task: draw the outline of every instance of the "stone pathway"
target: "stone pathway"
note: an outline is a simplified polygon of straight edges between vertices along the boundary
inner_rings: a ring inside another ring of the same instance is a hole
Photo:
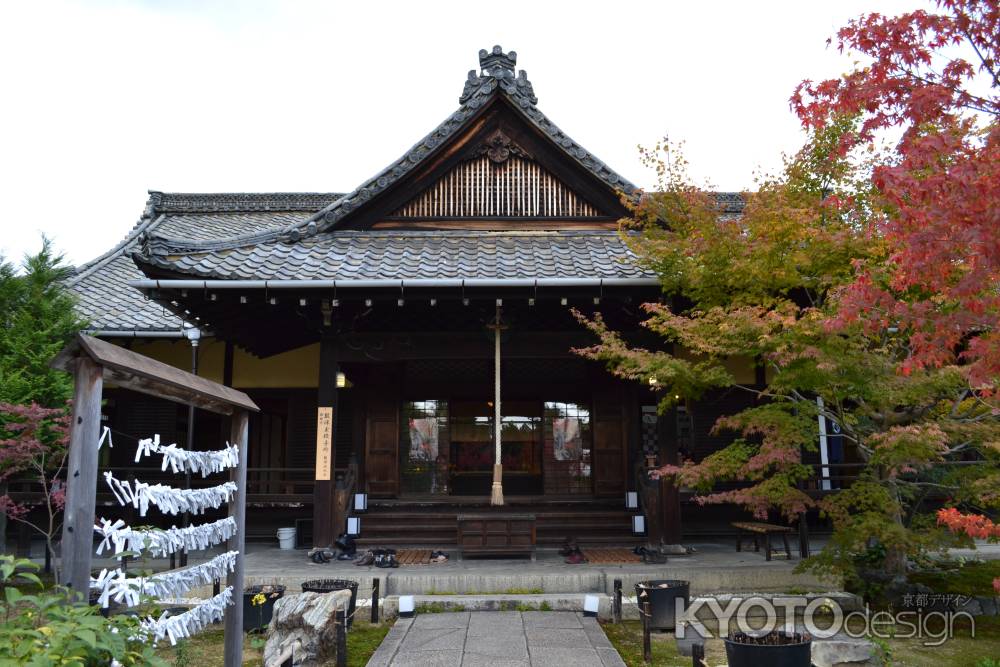
[[[369,667],[567,667],[624,667],[624,663],[594,618],[586,617],[576,612],[470,612],[419,614],[413,619],[399,618],[369,662]]]

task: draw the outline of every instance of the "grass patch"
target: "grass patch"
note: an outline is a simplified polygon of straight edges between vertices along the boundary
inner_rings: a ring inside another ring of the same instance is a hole
[[[498,595],[502,594],[511,595],[520,595],[543,594],[545,590],[541,587],[527,588],[522,588],[512,587],[503,590],[495,591],[481,591],[471,590],[463,592],[449,591],[440,591],[432,590],[427,592],[426,595],[433,596],[477,595]]]
[[[971,638],[968,626],[964,620],[956,624],[954,637],[937,646],[924,646],[930,638],[889,639],[882,643],[889,653],[890,664],[899,667],[1000,667],[994,656],[1000,655],[1000,617],[981,617],[976,619],[976,637]],[[631,667],[643,667],[642,652],[642,632],[641,623],[637,621],[625,621],[621,624],[601,623],[602,628],[627,665]],[[653,664],[659,667],[689,667],[692,658],[681,656],[677,651],[672,633],[653,633],[651,641]],[[726,660],[724,644],[720,639],[711,639],[706,644],[706,662],[710,665],[724,664]],[[931,633],[937,629],[932,626]]]
[[[948,570],[910,573],[909,578],[911,582],[926,585],[937,593],[992,597],[996,594],[992,584],[993,580],[1000,577],[1000,560],[969,562],[963,566]]]
[[[174,647],[167,645],[160,647],[156,653],[174,667],[214,667],[223,665],[223,652],[224,648],[223,631],[221,627],[209,629],[194,637],[180,642]],[[364,667],[380,644],[390,628],[390,624],[374,625],[356,621],[347,635],[348,656],[347,663],[349,667]],[[242,663],[244,667],[263,667],[263,659],[264,635],[244,635],[244,647]],[[323,667],[334,667],[336,661],[330,661]]]
[[[415,610],[416,614],[425,613],[431,614],[440,613],[460,612],[465,611],[464,605],[450,605],[443,602],[432,602],[428,603],[423,603],[416,605]]]

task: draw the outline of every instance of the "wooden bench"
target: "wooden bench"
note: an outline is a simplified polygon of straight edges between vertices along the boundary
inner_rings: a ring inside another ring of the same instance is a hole
[[[536,516],[531,514],[482,513],[484,514],[462,514],[457,516],[457,531],[459,559],[466,555],[526,555],[535,561],[536,527]]]
[[[763,536],[764,540],[766,561],[770,561],[772,556],[771,539],[771,534],[781,534],[787,559],[793,559],[789,544],[788,535],[792,529],[786,526],[759,522],[735,522],[730,524],[738,530],[736,548],[737,552],[742,551],[742,544],[745,532],[753,539],[755,552],[759,552],[759,536]]]

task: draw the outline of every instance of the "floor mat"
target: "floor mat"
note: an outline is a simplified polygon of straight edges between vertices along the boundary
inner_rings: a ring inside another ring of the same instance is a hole
[[[585,557],[590,564],[615,564],[638,563],[642,562],[641,556],[634,553],[631,549],[625,548],[583,548],[582,551]]]
[[[423,565],[430,564],[431,550],[415,549],[401,549],[397,551],[397,560],[400,565]]]

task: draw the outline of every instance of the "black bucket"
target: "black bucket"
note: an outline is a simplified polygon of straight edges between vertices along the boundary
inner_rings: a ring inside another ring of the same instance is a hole
[[[689,594],[690,582],[683,580],[653,580],[638,582],[635,586],[640,612],[642,612],[642,603],[646,601],[650,602],[650,611],[649,628],[655,630],[674,630],[676,625],[677,599],[683,600],[680,611],[686,610],[689,600]]]
[[[800,634],[775,631],[759,638],[742,633],[736,633],[724,639],[729,667],[757,667],[764,665],[771,667],[811,667],[811,639]],[[766,643],[768,637],[775,638],[776,635],[782,643]],[[746,643],[750,640],[758,643]]]
[[[358,585],[358,581],[339,579],[321,579],[307,581],[302,583],[302,592],[327,593],[339,590],[350,590],[351,596],[347,613],[347,629],[351,628],[353,623],[353,617],[356,606]]]
[[[283,596],[285,591],[285,585],[257,585],[246,588],[243,595],[243,632],[251,632],[267,628],[271,620],[275,602]],[[254,597],[258,595],[264,595],[264,600],[262,604],[254,604]]]

